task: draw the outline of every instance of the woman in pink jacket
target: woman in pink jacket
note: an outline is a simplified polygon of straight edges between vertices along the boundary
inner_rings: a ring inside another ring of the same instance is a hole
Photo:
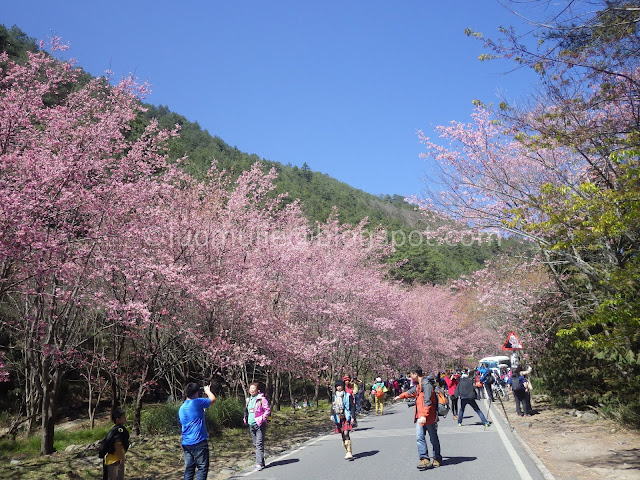
[[[249,387],[249,392],[250,396],[246,399],[246,406],[244,422],[249,425],[250,434],[254,445],[256,449],[256,470],[260,471],[265,467],[264,454],[264,442],[267,424],[267,419],[270,414],[270,409],[269,402],[259,390],[259,383],[252,383]]]
[[[458,419],[458,398],[454,394],[459,381],[460,376],[457,373],[453,375],[446,375],[443,377],[446,383],[448,388],[448,392],[451,403],[451,410],[454,421]]]

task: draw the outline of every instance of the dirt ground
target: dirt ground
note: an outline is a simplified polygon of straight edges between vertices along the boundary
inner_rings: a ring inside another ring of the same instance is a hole
[[[578,417],[582,412],[554,407],[542,396],[532,398],[532,407],[536,413],[530,417],[516,417],[513,400],[505,405],[509,419],[520,436],[540,459],[557,480],[594,480],[603,478],[621,480],[640,480],[640,431],[627,429],[611,421],[599,418],[587,420],[590,415]]]

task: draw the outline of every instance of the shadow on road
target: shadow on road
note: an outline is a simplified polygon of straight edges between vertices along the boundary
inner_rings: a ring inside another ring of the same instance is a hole
[[[445,457],[445,459],[443,463],[443,466],[450,465],[455,465],[466,462],[477,460],[477,457]]]
[[[355,453],[353,455],[354,460],[361,458],[372,456],[380,452],[378,451],[380,450],[375,450],[371,451]]]
[[[299,462],[300,460],[296,458],[292,458],[294,459],[286,459],[273,462],[270,463],[265,466],[265,469],[278,466],[281,466],[285,465]]]
[[[469,462],[473,462],[473,461],[478,459],[478,457],[444,457],[445,459],[443,463],[443,467],[445,465],[457,465],[460,463]]]
[[[369,430],[374,428],[372,427],[366,427],[364,428],[356,427],[352,430],[355,431],[364,431]]]

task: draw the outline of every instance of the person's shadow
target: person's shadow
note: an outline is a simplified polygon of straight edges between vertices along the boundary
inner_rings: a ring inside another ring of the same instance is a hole
[[[445,459],[443,462],[442,466],[452,465],[456,465],[462,463],[477,460],[477,457],[445,457]]]
[[[353,454],[353,458],[354,460],[366,457],[372,456],[380,452],[378,450],[374,450],[372,451],[360,452]]]
[[[293,459],[286,459],[273,462],[270,463],[265,466],[265,469],[273,467],[286,465],[299,462],[300,460],[296,458],[291,458]]]

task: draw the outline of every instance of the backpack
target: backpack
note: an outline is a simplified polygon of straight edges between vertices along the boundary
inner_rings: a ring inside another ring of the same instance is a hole
[[[438,416],[446,417],[449,412],[450,408],[447,395],[443,388],[439,387],[435,387],[435,393],[437,401],[437,408]]]
[[[106,455],[115,453],[114,444],[114,440],[116,436],[120,436],[118,440],[122,443],[124,450],[127,451],[129,447],[129,433],[123,425],[114,425],[103,440],[98,443],[98,458],[104,459]]]
[[[516,391],[521,392],[525,390],[525,388],[521,381],[519,375],[518,377],[514,376],[511,380],[511,386],[513,391]]]
[[[475,399],[476,397],[473,380],[468,376],[466,377],[461,377],[457,386],[456,389],[455,395],[462,399]]]
[[[98,457],[102,459],[105,458],[108,453],[112,453],[113,447],[113,438],[116,432],[116,426],[114,426],[107,434],[103,440],[98,443]]]
[[[341,406],[337,405],[335,400],[337,396],[338,395],[334,396],[334,401],[331,406],[331,414],[339,416],[339,417],[344,415],[344,411],[345,409],[349,409],[349,406],[344,404],[344,401],[341,405]]]
[[[375,395],[378,398],[380,398],[384,396],[384,391],[382,386],[380,385],[376,386]]]

